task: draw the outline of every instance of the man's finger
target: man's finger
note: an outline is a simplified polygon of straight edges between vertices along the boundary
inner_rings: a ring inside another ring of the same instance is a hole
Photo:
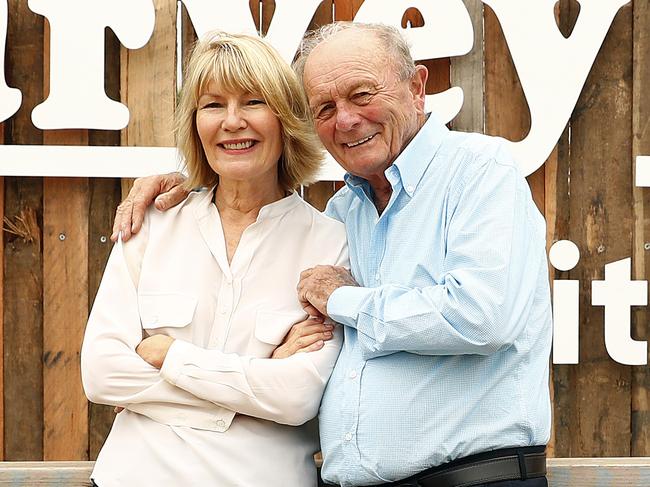
[[[129,231],[134,234],[138,232],[141,228],[144,219],[144,215],[147,207],[151,201],[143,198],[145,196],[140,196],[135,198],[132,205],[131,219]]]
[[[299,278],[299,283],[311,276],[315,269],[314,267],[310,268],[309,268],[302,271]]]
[[[116,242],[118,237],[119,232],[122,230],[122,226],[125,218],[127,218],[127,214],[130,215],[131,211],[131,201],[127,199],[118,205],[113,225],[113,229],[111,237],[110,237],[113,242]]]
[[[190,192],[183,187],[179,185],[174,187],[167,192],[158,196],[154,202],[155,207],[159,210],[164,211],[177,205],[185,199]]]

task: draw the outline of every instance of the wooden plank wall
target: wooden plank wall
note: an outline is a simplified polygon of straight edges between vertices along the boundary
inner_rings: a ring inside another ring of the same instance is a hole
[[[645,256],[650,231],[646,227],[650,205],[648,189],[633,187],[633,157],[650,154],[650,93],[646,85],[650,79],[650,8],[647,1],[636,0],[619,11],[565,132],[545,165],[528,178],[537,204],[548,220],[548,243],[567,237],[577,243],[583,256],[574,271],[552,273],[551,278],[581,280],[581,364],[553,367],[554,433],[550,449],[556,456],[650,456],[650,375],[648,367],[620,366],[608,357],[603,342],[603,308],[591,306],[590,281],[604,278],[604,264],[632,256],[634,279],[650,279],[650,261]],[[0,255],[0,345],[3,350],[0,359],[0,460],[94,460],[109,430],[114,415],[110,407],[87,404],[80,389],[78,358],[81,336],[111,245],[108,240],[114,209],[131,181],[115,179],[0,178],[0,216],[4,229]],[[106,91],[114,99],[121,99],[131,110],[131,122],[124,131],[40,131],[31,124],[31,110],[48,95],[48,23],[28,9],[25,1],[10,0],[6,68],[8,84],[22,89],[24,100],[20,112],[0,126],[0,144],[173,145],[171,126],[176,90],[177,1],[155,0],[156,24],[154,37],[142,50],[126,51],[109,29],[106,33]],[[426,92],[435,93],[456,85],[464,88],[464,110],[451,123],[454,129],[485,132],[520,141],[531,127],[528,108],[496,15],[479,0],[464,0],[474,25],[475,43],[471,53],[457,58],[424,61],[431,73]],[[310,23],[310,29],[335,20],[352,20],[364,0],[323,0]],[[251,11],[262,35],[268,30],[276,6],[273,0],[249,0]],[[577,0],[560,0],[555,11],[560,29],[568,36],[579,12]],[[341,183],[321,182],[304,189],[304,197],[320,209]],[[646,307],[637,307],[632,314],[635,338],[648,339]],[[183,57],[196,37],[186,11],[181,6]],[[416,28],[426,22],[417,8],[407,9],[401,23]]]

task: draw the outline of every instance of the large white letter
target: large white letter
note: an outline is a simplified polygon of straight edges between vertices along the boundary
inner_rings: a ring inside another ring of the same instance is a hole
[[[214,0],[182,0],[187,10],[197,35],[201,37],[211,30],[218,29],[234,33],[257,34],[257,30],[252,18],[248,0],[229,0],[227,9],[216,5]],[[276,7],[266,38],[279,52],[288,63],[292,61],[300,41],[321,0],[303,0],[299,1],[283,0],[276,0]]]
[[[577,364],[579,360],[579,280],[559,280],[555,279],[553,285],[553,364]],[[569,271],[577,265],[580,257],[579,248],[570,240],[560,240],[552,245],[549,252],[549,259],[554,268],[561,271]]]
[[[631,269],[631,259],[627,258],[605,265],[605,281],[592,281],[592,304],[605,306],[605,344],[610,357],[620,363],[628,365],[647,365],[647,342],[631,340],[631,333],[630,307],[634,305],[647,305],[647,281],[643,280],[635,281],[630,281]]]
[[[4,121],[16,113],[20,106],[22,101],[22,95],[20,90],[7,87],[4,69],[5,41],[6,43],[8,15],[7,2],[0,0],[0,122]]]
[[[423,60],[462,55],[470,51],[473,44],[473,29],[469,13],[461,0],[447,0],[443,2],[435,2],[419,0],[364,0],[354,20],[360,22],[375,22],[389,24],[401,30],[409,42],[414,60]],[[463,90],[459,87],[454,87],[444,92],[426,97],[426,108],[435,112],[445,124],[454,118],[460,111],[463,101]],[[425,22],[424,27],[401,29],[401,20],[405,11],[410,7],[418,8]]]
[[[31,10],[46,17],[50,25],[50,94],[46,101],[36,107],[31,114],[34,125],[42,129],[84,128],[95,129],[122,129],[128,124],[129,112],[126,106],[107,97],[104,88],[104,31],[107,26],[112,29],[125,47],[135,49],[142,47],[152,35],[155,21],[155,10],[152,0],[29,0],[28,4]]]
[[[511,148],[524,174],[529,175],[542,165],[551,153],[570,117],[593,63],[617,11],[630,0],[579,0],[581,10],[572,34],[568,39],[563,37],[554,19],[554,6],[558,0],[482,0],[495,11],[501,25],[531,112],[531,131],[525,139],[511,144]]]

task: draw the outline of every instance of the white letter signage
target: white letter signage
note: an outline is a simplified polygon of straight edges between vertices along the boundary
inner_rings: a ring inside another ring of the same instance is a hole
[[[610,357],[621,364],[632,365],[647,365],[647,341],[636,341],[631,338],[631,329],[630,306],[647,305],[647,280],[630,280],[631,270],[631,259],[627,258],[605,265],[605,281],[592,281],[592,304],[605,306],[605,345]]]
[[[525,175],[529,175],[542,165],[551,153],[570,117],[593,63],[617,11],[630,0],[580,0],[580,13],[573,31],[568,39],[563,37],[554,19],[554,7],[557,0],[482,0],[494,10],[501,25],[531,113],[531,129],[527,137],[519,142],[511,142],[511,149]]]
[[[463,55],[471,50],[473,42],[473,29],[470,16],[461,0],[448,0],[441,2],[406,0],[393,0],[389,2],[382,0],[366,0],[359,9],[354,20],[358,22],[376,22],[392,25],[400,29],[409,42],[414,60],[424,60]],[[447,123],[459,113],[463,103],[463,90],[457,86],[444,92],[426,97],[426,109],[436,112],[443,123]],[[401,22],[404,12],[410,7],[418,8],[426,23],[423,27],[402,29]]]
[[[35,126],[42,129],[80,128],[120,130],[128,125],[129,113],[127,106],[107,98],[104,87],[104,31],[107,26],[112,29],[125,47],[135,49],[144,46],[152,35],[155,21],[155,9],[152,0],[29,0],[28,5],[31,10],[46,17],[50,25],[50,96],[33,110],[32,117]]]

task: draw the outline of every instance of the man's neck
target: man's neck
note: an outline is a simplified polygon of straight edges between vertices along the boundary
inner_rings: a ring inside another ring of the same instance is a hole
[[[375,185],[371,184],[373,195],[373,202],[376,208],[379,215],[381,215],[387,206],[389,201],[392,194],[392,186],[386,180],[386,184],[379,185]]]

